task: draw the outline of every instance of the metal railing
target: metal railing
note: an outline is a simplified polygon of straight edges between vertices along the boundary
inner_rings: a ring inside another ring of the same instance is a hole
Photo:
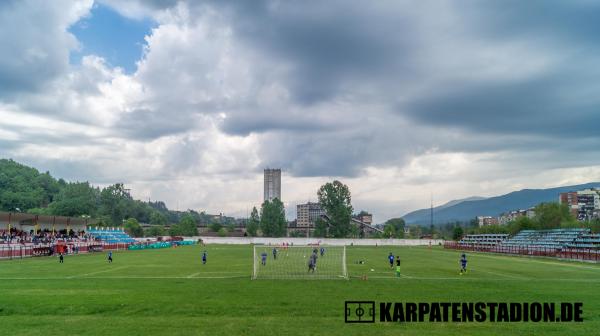
[[[40,244],[36,245],[28,244],[23,245],[19,244],[9,245],[0,245],[0,259],[19,259],[23,258],[56,255],[60,252],[70,255],[82,253],[87,253],[100,252],[106,250],[126,250],[131,243],[116,243],[94,242],[75,242],[77,243],[57,244]]]
[[[444,248],[466,251],[485,252],[505,254],[533,256],[548,257],[596,262],[600,261],[600,250],[596,249],[591,249],[561,248],[561,249],[545,247],[517,246],[509,246],[497,245],[493,246],[474,244],[462,244],[458,242],[451,241],[447,241],[443,244]]]

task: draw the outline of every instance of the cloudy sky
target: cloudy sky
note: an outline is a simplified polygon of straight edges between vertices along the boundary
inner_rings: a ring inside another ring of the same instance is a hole
[[[353,1],[349,0],[307,1],[235,1],[9,0],[0,2],[0,154],[69,180],[87,180],[100,186],[124,181],[138,199],[166,200],[168,207],[242,216],[262,201],[262,168],[283,168],[282,194],[290,219],[295,217],[295,204],[316,198],[316,191],[322,183],[337,178],[350,186],[355,209],[373,211],[376,223],[428,205],[432,194],[436,204],[468,196],[492,196],[523,188],[540,188],[600,180],[600,3],[584,0],[560,1]]]

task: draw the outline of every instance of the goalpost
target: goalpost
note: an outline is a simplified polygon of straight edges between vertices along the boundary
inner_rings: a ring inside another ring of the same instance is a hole
[[[345,246],[294,246],[254,245],[253,252],[253,274],[252,279],[348,279],[346,264],[346,250]],[[317,260],[314,272],[309,269],[309,262],[316,249]],[[266,260],[263,265],[263,257],[266,253]],[[276,258],[273,253],[273,249],[276,249]],[[323,248],[323,255],[320,253]]]

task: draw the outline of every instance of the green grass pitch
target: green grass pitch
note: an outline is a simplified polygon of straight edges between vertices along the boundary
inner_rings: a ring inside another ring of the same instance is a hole
[[[65,264],[59,264],[56,257],[33,258],[0,262],[0,335],[314,335],[592,335],[597,335],[600,328],[600,265],[484,254],[469,254],[469,274],[459,276],[459,252],[435,247],[347,247],[347,264],[350,280],[251,280],[253,250],[251,246],[210,245],[114,253],[114,263],[108,265],[105,253],[65,257]],[[404,323],[344,324],[344,304],[346,300],[437,302],[447,301],[468,302],[544,302],[583,301],[584,323]],[[387,263],[389,251],[402,257],[402,277],[397,279]],[[205,248],[208,253],[208,265],[201,264],[201,253]],[[361,275],[368,275],[368,280],[359,280]],[[357,260],[365,260],[366,264],[356,264]]]

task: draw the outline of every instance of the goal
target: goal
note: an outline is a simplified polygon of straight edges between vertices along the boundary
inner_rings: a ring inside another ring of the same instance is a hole
[[[255,245],[253,253],[253,279],[348,279],[346,264],[346,251],[345,246],[281,246]],[[315,250],[318,258],[314,272],[309,271],[309,261]],[[274,248],[278,253],[275,259],[273,252]],[[264,253],[266,256],[266,263],[262,262]],[[321,249],[323,249],[323,255],[321,255]]]

